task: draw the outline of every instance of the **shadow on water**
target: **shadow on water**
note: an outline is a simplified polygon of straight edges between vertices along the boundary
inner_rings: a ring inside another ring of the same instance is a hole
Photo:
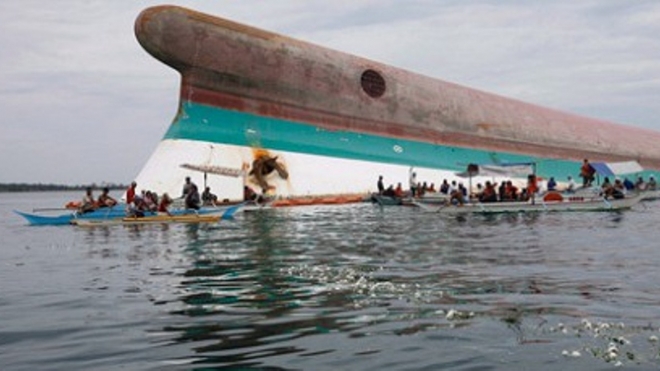
[[[625,288],[610,274],[617,269],[614,262],[598,257],[618,250],[607,243],[627,221],[623,213],[583,214],[514,214],[442,218],[400,208],[392,211],[361,206],[341,209],[295,210],[266,210],[245,214],[231,228],[217,229],[194,225],[187,226],[181,245],[188,266],[181,271],[177,308],[168,312],[172,319],[160,330],[173,336],[165,346],[187,346],[192,352],[172,361],[186,362],[205,370],[229,367],[248,369],[298,369],[307,357],[317,359],[316,363],[331,362],[322,355],[344,358],[357,357],[353,366],[360,367],[359,358],[372,363],[371,355],[380,354],[378,362],[394,365],[403,353],[384,344],[397,338],[419,335],[418,341],[434,339],[447,347],[454,343],[457,331],[476,347],[495,335],[516,345],[584,343],[584,340],[566,339],[568,332],[597,338],[590,330],[622,319],[616,309],[607,304]],[[475,354],[456,352],[446,366],[455,366],[474,358]],[[420,345],[414,364],[437,350]],[[589,348],[599,350],[619,333],[613,331],[600,344],[592,340]],[[374,342],[368,349],[351,348],[365,337]],[[481,328],[479,335],[470,334],[471,327]],[[640,327],[630,326],[627,331],[641,333]],[[588,321],[589,317],[602,318],[602,322]]]

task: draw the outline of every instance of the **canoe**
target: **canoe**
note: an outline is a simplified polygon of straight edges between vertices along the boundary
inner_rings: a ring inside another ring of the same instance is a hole
[[[29,225],[37,226],[54,225],[69,225],[75,220],[119,220],[126,217],[125,205],[119,205],[114,207],[98,209],[94,211],[81,214],[76,212],[69,212],[58,215],[44,215],[36,213],[28,213],[14,210],[15,213],[23,217],[27,221]],[[229,218],[244,205],[242,204],[234,204],[236,205],[209,207],[204,207],[198,210],[194,211],[182,208],[171,210],[171,214],[175,216],[193,214],[204,215],[216,215],[222,218]],[[148,212],[145,216],[149,217],[158,215],[154,212]]]
[[[125,209],[125,205],[118,205],[110,208],[103,208],[81,214],[76,211],[69,211],[65,213],[56,215],[50,215],[38,213],[30,213],[14,210],[15,213],[26,219],[29,225],[37,226],[48,225],[69,225],[73,219],[83,219],[87,220],[104,219],[112,219],[126,217]]]
[[[223,217],[220,215],[206,215],[191,214],[187,215],[159,215],[140,217],[127,217],[112,219],[74,219],[70,223],[79,226],[96,226],[119,225],[163,224],[174,223],[214,223],[220,221]]]
[[[525,202],[501,202],[483,203],[479,202],[471,203],[467,203],[462,206],[450,205],[433,206],[418,202],[414,202],[421,210],[447,214],[472,214],[522,213],[533,212],[561,212],[576,211],[580,212],[601,211],[615,211],[629,209],[636,205],[643,199],[643,195],[639,194],[634,194],[621,199],[607,199],[599,196],[587,198],[583,197],[574,197],[558,201],[545,201],[541,199],[534,202],[529,201]]]

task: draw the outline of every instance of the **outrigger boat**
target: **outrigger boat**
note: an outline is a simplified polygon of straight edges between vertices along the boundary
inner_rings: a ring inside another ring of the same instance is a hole
[[[126,216],[126,205],[117,205],[113,207],[102,208],[86,213],[80,213],[75,210],[70,210],[65,213],[56,215],[48,215],[35,212],[31,213],[15,210],[13,211],[17,214],[23,217],[27,221],[29,225],[37,226],[48,225],[67,225],[71,223],[71,221],[77,218],[82,219],[112,219],[121,218]],[[155,213],[151,213],[150,215],[155,215]],[[58,209],[53,209],[54,211]]]
[[[575,193],[563,193],[556,191],[549,191],[540,195],[536,194],[525,201],[507,201],[483,202],[476,200],[470,200],[461,205],[450,200],[446,195],[428,197],[394,199],[390,200],[387,196],[373,195],[372,199],[381,205],[414,205],[423,210],[451,214],[482,213],[480,214],[534,212],[565,211],[612,211],[629,209],[641,201],[646,199],[650,196],[642,192],[635,192],[629,193],[622,198],[612,198],[603,196],[598,188],[579,188]],[[506,179],[527,177],[536,180],[536,163],[514,163],[491,165],[468,164],[467,171],[456,173],[457,177],[470,178],[470,188],[471,190],[473,177],[490,178],[494,181]],[[634,161],[614,163],[595,163],[595,168],[600,175],[609,176],[639,172],[643,170],[639,164]]]
[[[57,215],[44,215],[36,213],[28,213],[15,210],[13,211],[27,220],[28,224],[33,226],[58,225],[69,225],[82,220],[97,221],[119,221],[127,217],[126,210],[126,205],[118,205],[113,207],[101,208],[90,212],[82,213],[75,211]],[[232,216],[243,204],[234,204],[234,205],[206,207],[196,210],[191,210],[183,208],[170,210],[172,217],[187,216],[198,216],[202,215],[217,216],[224,218]],[[158,216],[157,212],[145,212],[145,217],[153,217]]]
[[[421,210],[447,214],[468,214],[472,213],[483,214],[514,213],[572,211],[584,212],[599,211],[617,211],[629,209],[639,203],[644,197],[642,194],[636,193],[620,199],[609,199],[602,196],[594,196],[590,197],[578,196],[567,197],[560,200],[544,201],[543,198],[532,201],[491,202],[487,203],[478,202],[466,203],[463,205],[456,205],[448,203],[440,206],[433,206],[418,202],[414,202]]]

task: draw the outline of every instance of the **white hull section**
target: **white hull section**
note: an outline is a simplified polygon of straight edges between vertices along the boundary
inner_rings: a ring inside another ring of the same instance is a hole
[[[173,198],[180,197],[185,177],[189,176],[202,192],[205,184],[211,187],[211,191],[221,199],[238,200],[243,198],[243,186],[248,185],[260,194],[262,189],[254,175],[249,174],[256,156],[265,152],[286,170],[289,176],[285,180],[276,170],[263,177],[268,186],[267,194],[281,198],[353,194],[368,194],[377,190],[376,184],[379,176],[383,175],[385,187],[391,184],[395,187],[400,182],[404,190],[409,189],[409,176],[411,168],[403,166],[279,151],[270,151],[248,147],[178,139],[165,139],[160,143],[135,180],[138,184],[138,190],[150,190],[161,194],[166,192]],[[435,169],[413,168],[419,182],[435,183],[436,190],[444,178],[451,180],[456,178],[452,172]],[[181,168],[185,164],[204,166],[212,166],[230,169],[243,170],[239,176],[235,177],[223,175],[207,174],[206,179],[203,172]],[[467,185],[468,180],[459,179]]]

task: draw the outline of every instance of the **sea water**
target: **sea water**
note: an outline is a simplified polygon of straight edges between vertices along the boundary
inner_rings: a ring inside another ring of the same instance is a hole
[[[11,210],[58,206],[81,196],[76,193],[0,193],[0,370],[433,370],[533,370],[656,369],[660,367],[660,227],[660,202],[647,202],[625,212],[585,212],[451,217],[407,207],[380,207],[369,204],[278,209],[241,213],[217,224],[86,227],[30,227]]]

